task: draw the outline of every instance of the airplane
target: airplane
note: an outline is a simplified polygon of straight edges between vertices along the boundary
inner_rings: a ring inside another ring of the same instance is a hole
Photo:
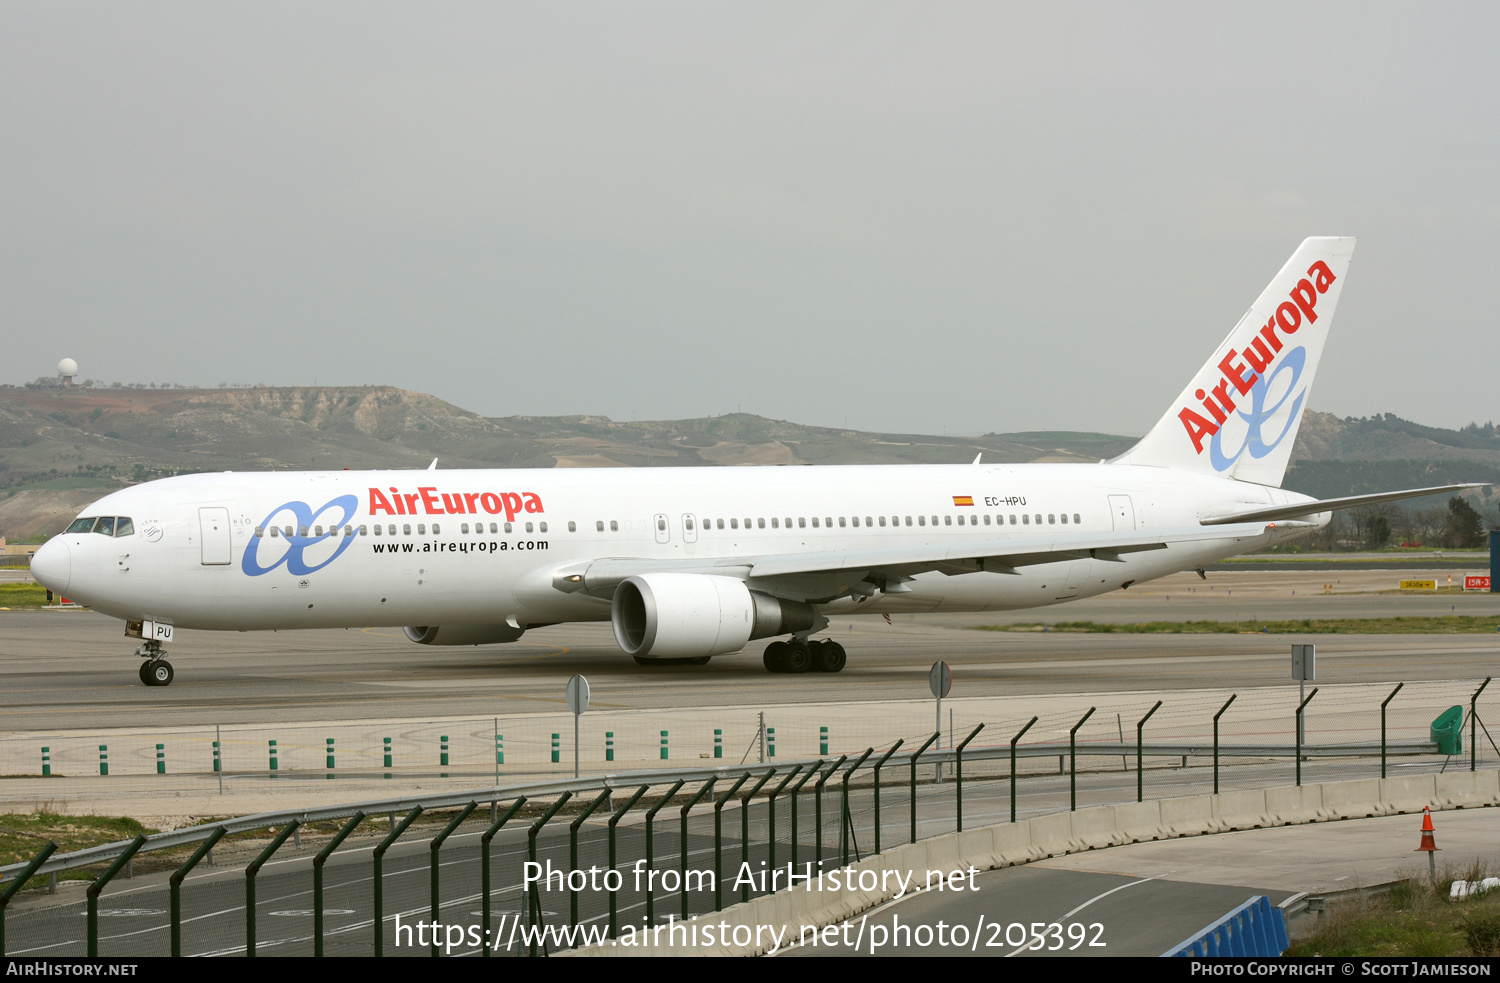
[[[865,466],[516,470],[413,470],[192,474],[135,485],[101,498],[36,552],[30,569],[40,584],[127,623],[145,685],[169,685],[175,675],[165,651],[177,628],[240,631],[392,626],[422,645],[479,645],[517,641],[530,627],[610,620],[618,647],[641,665],[700,664],[770,636],[762,661],[769,672],[840,672],[848,655],[837,641],[813,638],[837,616],[1028,609],[1091,597],[1285,542],[1327,525],[1333,510],[1480,487],[1463,483],[1319,501],[1280,487],[1354,248],[1353,237],[1307,238],[1147,434],[1122,456],[1095,464],[981,464]]]

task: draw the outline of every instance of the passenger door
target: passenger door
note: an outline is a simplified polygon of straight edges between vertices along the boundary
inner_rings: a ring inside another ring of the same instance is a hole
[[[228,508],[200,508],[201,565],[229,565],[232,561],[232,553],[233,549]]]

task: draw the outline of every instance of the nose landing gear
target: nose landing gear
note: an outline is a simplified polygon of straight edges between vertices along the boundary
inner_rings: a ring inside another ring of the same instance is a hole
[[[139,677],[146,686],[165,686],[170,684],[174,677],[174,671],[170,663],[165,660],[165,651],[160,641],[150,640],[138,647],[136,654],[147,659],[140,667]]]

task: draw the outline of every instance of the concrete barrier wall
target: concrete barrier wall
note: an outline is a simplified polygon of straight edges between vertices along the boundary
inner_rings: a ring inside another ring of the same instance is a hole
[[[896,847],[851,866],[857,871],[913,871],[918,885],[928,870],[995,869],[1088,850],[1130,843],[1247,829],[1418,812],[1427,807],[1436,810],[1500,806],[1500,771],[1464,772],[1450,774],[1355,780],[1222,793],[1088,808],[950,834]],[[785,942],[795,942],[803,926],[831,925],[892,900],[896,890],[843,889],[838,892],[807,890],[800,886],[687,921],[689,932],[699,922],[735,927],[748,926],[752,940],[748,945],[711,946],[625,945],[615,941],[562,954],[583,956],[758,955],[770,949],[768,929],[780,931]]]

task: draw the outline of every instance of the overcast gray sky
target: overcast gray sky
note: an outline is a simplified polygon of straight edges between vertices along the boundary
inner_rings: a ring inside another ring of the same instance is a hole
[[[620,419],[685,417],[743,410],[805,423],[948,433],[1058,428],[1143,433],[1307,234],[1362,237],[1309,405],[1345,416],[1387,411],[1437,426],[1497,418],[1500,186],[1500,6],[1448,4],[306,3],[9,3],[0,12],[0,382],[24,382],[75,356],[84,376],[125,381],[389,384],[429,392],[486,415],[600,413]]]

